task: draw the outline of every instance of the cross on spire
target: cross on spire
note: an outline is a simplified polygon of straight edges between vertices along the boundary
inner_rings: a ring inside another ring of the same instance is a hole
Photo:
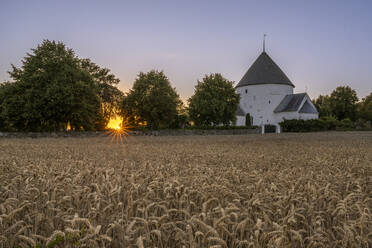
[[[265,52],[265,39],[267,35],[265,33],[263,36],[263,52]]]

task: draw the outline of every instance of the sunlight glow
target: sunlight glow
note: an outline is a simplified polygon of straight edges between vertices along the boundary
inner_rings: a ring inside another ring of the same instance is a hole
[[[123,118],[117,116],[116,118],[110,119],[109,123],[107,124],[107,128],[110,129],[120,130],[121,128],[121,126],[123,122]]]
[[[123,144],[128,142],[127,138],[132,127],[129,124],[128,120],[117,116],[116,118],[110,119],[110,120],[107,126],[109,136],[111,136],[111,142],[119,143]]]
[[[69,123],[68,121],[66,128],[67,131],[70,131],[71,129],[70,121]]]

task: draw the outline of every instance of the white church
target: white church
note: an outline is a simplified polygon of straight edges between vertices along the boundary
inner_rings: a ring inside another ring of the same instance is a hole
[[[236,91],[240,96],[240,101],[237,112],[237,126],[244,126],[246,123],[246,118],[251,118],[251,125],[261,126],[264,132],[265,125],[272,125],[276,126],[276,132],[279,133],[280,129],[279,123],[286,119],[318,119],[318,112],[307,93],[298,93],[294,94],[293,90],[295,86],[273,60],[269,56],[264,49],[261,54],[251,66],[236,86]]]

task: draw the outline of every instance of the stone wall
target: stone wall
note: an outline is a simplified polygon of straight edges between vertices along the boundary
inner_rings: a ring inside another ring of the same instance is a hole
[[[168,130],[148,131],[135,131],[131,132],[131,135],[142,135],[163,136],[167,136],[188,135],[234,135],[251,134],[255,134],[260,133],[260,128],[256,129],[231,129],[227,130],[213,129],[207,130],[199,129],[195,129],[191,130],[189,129],[171,130],[173,129]]]
[[[171,136],[194,135],[237,135],[252,134],[256,134],[260,133],[260,128],[255,129],[231,129],[227,130],[213,129],[209,130],[195,129],[191,130],[189,129],[167,130],[145,131],[133,131],[129,132],[129,135],[136,136]],[[69,137],[103,137],[111,135],[109,132],[84,132],[68,131],[66,132],[0,132],[0,138],[44,138]]]

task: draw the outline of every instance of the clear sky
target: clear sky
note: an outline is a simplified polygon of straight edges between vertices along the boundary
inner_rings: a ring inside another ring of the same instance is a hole
[[[267,52],[282,69],[295,85],[295,92],[307,92],[313,98],[321,94],[328,94],[338,85],[348,85],[357,91],[360,98],[372,92],[372,0],[334,0],[288,1],[284,0],[262,1],[208,1],[204,0],[138,1],[98,1],[88,0],[74,1],[0,0],[0,81],[9,80],[7,72],[11,68],[10,64],[20,65],[23,57],[45,39],[61,41],[74,50],[79,57],[88,58],[103,67],[107,67],[121,80],[119,88],[124,91],[130,89],[139,71],[148,71],[152,69],[163,70],[182,98],[186,99],[193,94],[194,86],[205,74],[216,72],[237,83],[262,51],[262,35],[267,34]]]

